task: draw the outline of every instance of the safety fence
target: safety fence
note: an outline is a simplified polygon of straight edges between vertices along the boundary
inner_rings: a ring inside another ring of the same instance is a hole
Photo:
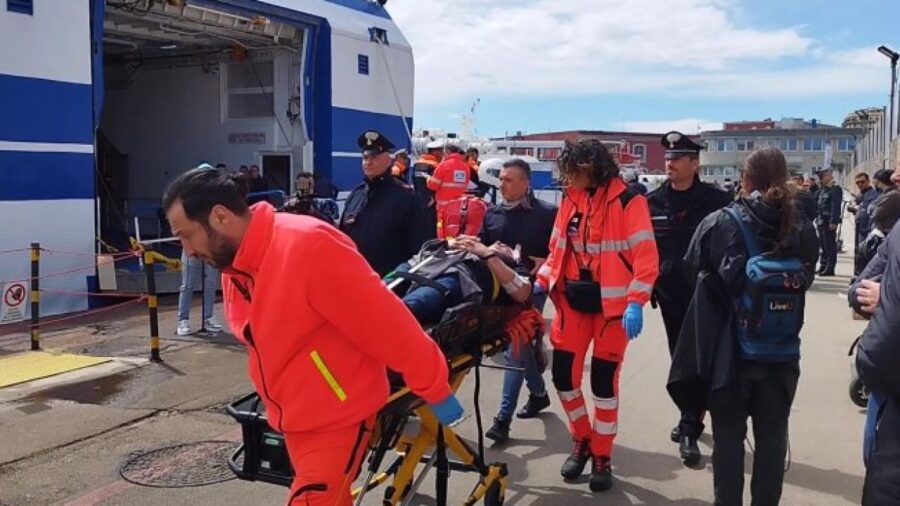
[[[158,302],[156,287],[156,265],[164,262],[170,268],[182,269],[180,261],[170,259],[140,243],[132,243],[132,250],[107,254],[98,254],[45,248],[35,242],[27,248],[0,250],[0,262],[4,262],[3,257],[20,254],[28,256],[30,275],[19,279],[0,280],[0,331],[7,334],[26,330],[30,335],[30,350],[41,350],[41,335],[49,329],[62,328],[128,307],[146,303],[149,319],[149,337],[150,357],[151,361],[161,361],[160,348]],[[146,278],[146,290],[139,292],[77,290],[45,286],[44,280],[77,275],[92,276],[103,266],[136,260],[142,265]],[[81,311],[41,317],[41,303],[48,297],[77,297],[103,301],[100,306]],[[50,258],[64,259],[69,263],[75,262],[76,266],[70,266],[49,272],[42,272],[42,262]],[[78,258],[83,258],[85,263],[77,263]]]

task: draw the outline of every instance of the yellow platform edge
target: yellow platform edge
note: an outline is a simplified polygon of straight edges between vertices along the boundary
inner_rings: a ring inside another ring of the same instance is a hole
[[[0,358],[0,388],[7,387],[53,376],[110,362],[110,358],[41,351],[29,351]]]

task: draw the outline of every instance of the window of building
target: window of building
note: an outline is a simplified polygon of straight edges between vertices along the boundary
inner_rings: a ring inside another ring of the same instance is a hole
[[[540,160],[554,160],[558,159],[561,154],[561,148],[553,147],[547,147],[543,148],[537,148],[537,158]]]
[[[783,151],[798,151],[798,139],[794,138],[788,138],[786,139],[780,139],[779,147]]]
[[[632,154],[636,157],[642,162],[646,162],[646,145],[640,144],[635,144],[632,148]]]
[[[812,152],[813,151],[824,151],[824,138],[804,138],[803,141],[803,150]]]
[[[534,156],[533,148],[523,147],[513,147],[509,149],[511,155],[527,156]]]
[[[22,14],[33,15],[33,0],[7,0],[7,11],[12,12],[18,13]]]
[[[729,151],[735,151],[735,143],[733,139],[717,139],[716,142],[716,151],[728,152]]]
[[[369,75],[369,59],[367,55],[359,54],[358,57],[358,73],[362,75]]]
[[[264,118],[273,116],[274,70],[274,62],[247,62],[245,63],[235,63],[227,65],[226,90],[227,101],[226,108],[228,119]]]
[[[853,151],[855,148],[855,140],[852,138],[838,138],[837,141],[837,146],[839,151]]]
[[[745,140],[741,139],[736,141],[737,151],[752,151],[755,147],[755,140]]]

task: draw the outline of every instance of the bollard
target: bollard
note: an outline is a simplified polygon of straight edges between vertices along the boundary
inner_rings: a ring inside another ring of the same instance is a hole
[[[40,350],[40,301],[39,278],[40,246],[39,242],[32,242],[30,246],[31,254],[31,280],[30,284],[31,296],[31,350],[36,351]]]
[[[144,256],[144,267],[146,274],[149,316],[150,322],[150,333],[151,361],[160,362],[162,361],[160,354],[159,343],[158,301],[156,294],[154,260],[150,251],[145,251]]]

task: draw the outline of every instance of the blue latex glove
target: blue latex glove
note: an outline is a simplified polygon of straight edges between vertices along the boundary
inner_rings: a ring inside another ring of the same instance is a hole
[[[451,393],[446,399],[437,403],[428,405],[434,414],[443,425],[448,426],[462,419],[464,411],[461,405],[455,395]]]
[[[643,319],[642,306],[636,302],[630,302],[627,306],[622,319],[622,324],[626,332],[627,337],[631,340],[635,339],[641,333],[643,325]]]

